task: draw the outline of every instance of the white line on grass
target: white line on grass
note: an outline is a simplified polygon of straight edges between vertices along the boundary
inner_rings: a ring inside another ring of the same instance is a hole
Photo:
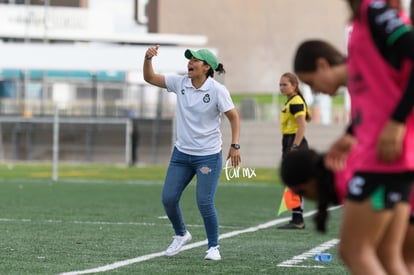
[[[16,219],[4,218],[0,218],[0,222],[30,222],[33,220],[29,219]]]
[[[22,222],[27,223],[25,222],[46,223],[66,223],[77,224],[100,225],[121,225],[144,226],[166,226],[171,227],[170,223],[166,224],[151,223],[145,222],[118,222],[96,221],[76,221],[52,220],[54,219],[42,220],[20,219],[4,218],[0,218],[0,222]],[[204,225],[200,224],[187,224],[189,225],[185,225],[190,228],[199,227],[204,227]],[[232,226],[221,225],[218,227],[222,228],[226,228],[233,229],[238,227]]]
[[[276,266],[283,267],[297,267],[318,268],[325,268],[325,266],[317,265],[312,265],[308,266],[298,265],[297,264],[301,263],[309,258],[312,258],[315,254],[320,253],[331,248],[339,243],[339,239],[333,239],[331,240],[326,242],[302,254],[298,255],[297,255],[286,261],[280,263]]]
[[[159,252],[145,255],[134,258],[116,262],[114,263],[98,267],[84,270],[74,271],[61,273],[58,275],[77,275],[94,273],[103,272],[116,269],[125,266],[149,260],[155,258],[159,257],[164,256],[164,250],[163,252]],[[288,217],[286,218],[282,218],[270,221],[266,223],[260,224],[256,226],[247,228],[242,230],[237,230],[222,234],[219,237],[219,239],[224,239],[247,233],[255,232],[264,229],[280,224],[291,219]],[[207,240],[204,240],[186,245],[182,247],[182,251],[191,249],[205,245],[207,245]],[[307,217],[312,215],[317,211],[314,210],[307,212],[302,216]],[[329,209],[332,210],[339,208],[340,207],[334,207]]]

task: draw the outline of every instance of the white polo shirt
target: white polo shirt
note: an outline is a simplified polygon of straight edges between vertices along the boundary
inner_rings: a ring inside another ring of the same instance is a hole
[[[177,97],[176,110],[176,129],[177,137],[175,145],[179,151],[187,154],[201,156],[215,154],[219,152],[222,148],[222,141],[220,129],[221,119],[221,114],[234,108],[234,104],[226,87],[209,76],[199,89],[194,88],[188,76],[174,75],[169,75],[164,77],[168,92],[176,93]]]

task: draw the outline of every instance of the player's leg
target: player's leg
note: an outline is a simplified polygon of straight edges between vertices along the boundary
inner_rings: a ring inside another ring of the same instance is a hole
[[[411,274],[414,274],[414,191],[412,188],[410,198],[411,213],[410,214],[409,225],[406,234],[403,247],[403,252],[404,260]],[[414,4],[411,6],[414,7]]]
[[[301,205],[291,210],[292,214],[292,217],[290,221],[286,224],[276,227],[279,229],[305,229],[305,224],[303,216],[303,201],[304,203],[303,197],[298,196],[301,201]],[[289,135],[283,135],[282,144],[282,158],[291,151],[291,148],[294,141],[295,136],[296,135],[293,134]],[[306,138],[303,138],[298,150],[308,149],[309,147]],[[300,171],[297,172],[300,173]]]
[[[405,237],[407,232],[400,229],[407,228],[408,225],[409,207],[408,203],[404,203],[400,202],[395,205],[393,209],[394,216],[388,227],[383,239],[380,244],[377,251],[378,256],[381,262],[386,270],[388,274],[404,274],[407,272],[407,268],[404,262],[401,248],[403,245]]]
[[[414,274],[414,213],[413,213],[410,219],[410,223],[407,230],[404,242],[403,248],[403,252],[404,260],[411,274]]]
[[[392,211],[374,211],[371,206],[371,201],[368,199],[362,202],[358,202],[347,200],[344,204],[344,209],[340,237],[341,241],[339,247],[340,256],[353,275],[365,275],[370,274],[381,275],[385,275],[386,273],[376,253],[376,249],[384,234],[389,223],[392,219]]]
[[[343,224],[341,230],[341,236],[340,253],[344,261],[348,266],[353,274],[408,274],[407,268],[403,261],[402,255],[398,251],[402,250],[403,242],[407,227],[407,219],[409,211],[408,197],[411,189],[411,176],[404,173],[400,174],[381,174],[357,173],[351,180],[348,186],[348,193],[344,208]],[[381,246],[385,249],[390,251],[378,250]],[[397,255],[390,255],[393,253]]]
[[[162,202],[166,213],[173,226],[176,236],[182,236],[187,232],[179,203],[183,191],[189,183],[195,174],[195,172],[189,164],[190,160],[190,156],[181,152],[174,148],[168,168],[162,193]]]
[[[222,154],[220,153],[212,155],[200,157],[196,164],[197,170],[197,183],[196,190],[197,204],[205,225],[205,228],[208,241],[208,248],[213,247],[218,245],[218,229],[219,225],[218,216],[215,206],[215,197],[222,166]]]

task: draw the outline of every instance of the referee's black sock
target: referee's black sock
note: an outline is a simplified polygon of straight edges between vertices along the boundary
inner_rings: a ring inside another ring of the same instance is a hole
[[[301,207],[297,207],[292,209],[292,222],[296,224],[300,224],[304,222],[303,215],[303,209]]]

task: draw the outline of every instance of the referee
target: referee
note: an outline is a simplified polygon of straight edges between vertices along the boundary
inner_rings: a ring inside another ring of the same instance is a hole
[[[299,89],[299,81],[295,74],[288,72],[281,76],[279,85],[281,93],[287,97],[287,100],[281,112],[280,120],[282,135],[282,158],[284,158],[287,154],[293,150],[304,149],[308,149],[308,143],[305,137],[306,122],[311,121],[311,115],[309,114],[306,102],[302,94]],[[277,228],[281,229],[304,229],[305,225],[303,217],[303,198],[299,197],[302,203],[301,206],[292,209],[292,219],[286,224]]]

